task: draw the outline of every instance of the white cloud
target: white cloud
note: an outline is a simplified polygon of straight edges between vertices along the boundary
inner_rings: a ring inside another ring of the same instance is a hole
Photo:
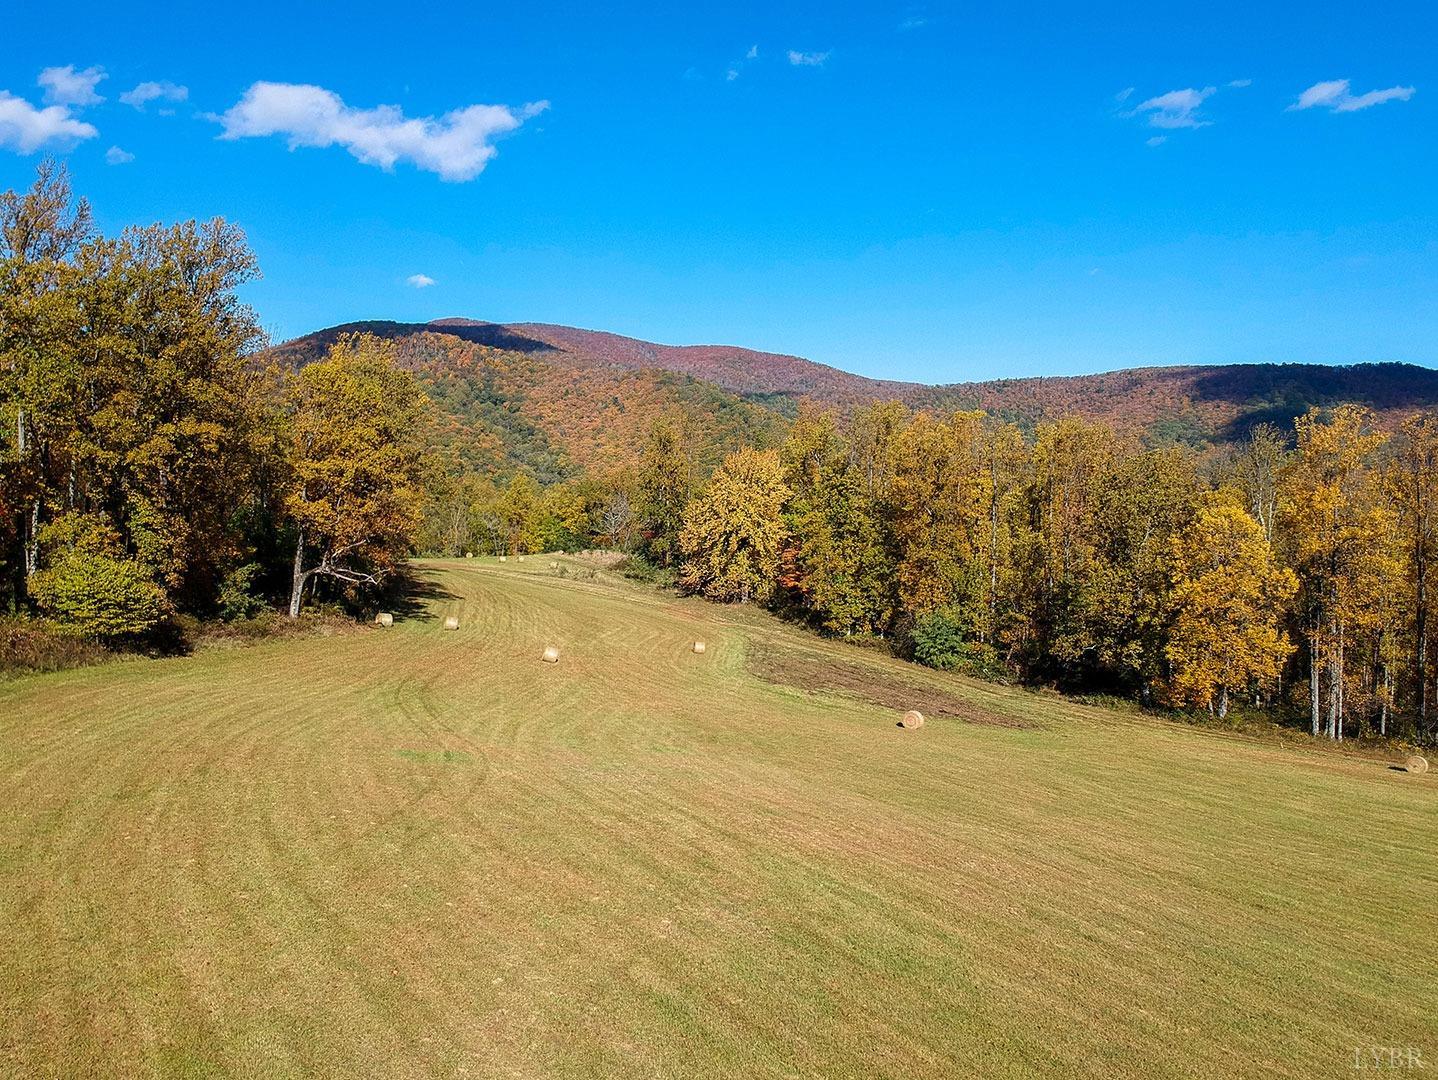
[[[826,62],[830,55],[829,51],[806,53],[790,49],[787,54],[788,62],[793,66],[801,66],[816,67],[821,66]]]
[[[95,66],[79,71],[72,64],[62,67],[49,67],[41,71],[36,83],[44,89],[44,99],[47,104],[55,105],[86,106],[101,103],[104,99],[94,91],[98,83],[106,77],[103,67]]]
[[[1164,135],[1155,135],[1146,140],[1146,145],[1150,147],[1157,147],[1164,144],[1167,140],[1168,137]]]
[[[1175,90],[1146,100],[1137,106],[1130,115],[1146,114],[1150,126],[1166,129],[1196,128],[1208,126],[1211,122],[1200,117],[1198,111],[1204,102],[1216,92],[1216,88],[1211,86],[1201,90],[1190,88]]]
[[[368,109],[350,107],[334,92],[312,85],[265,82],[255,82],[235,105],[216,119],[224,126],[221,139],[286,135],[290,148],[344,146],[358,161],[390,170],[397,162],[408,161],[423,170],[436,173],[446,181],[468,181],[477,176],[497,153],[492,141],[549,108],[547,100],[529,104],[518,110],[498,105],[472,105],[435,117],[406,118],[398,106],[383,105]]]
[[[928,25],[929,21],[925,16],[919,15],[913,15],[903,19],[897,26],[897,30],[901,32],[916,30]]]
[[[54,105],[39,109],[22,99],[0,89],[0,148],[10,149],[23,154],[29,154],[45,146],[65,149],[80,141],[97,136],[98,132],[94,126],[74,118],[66,107]]]
[[[745,54],[745,59],[751,61],[758,58],[759,53],[758,44],[753,44]]]
[[[417,289],[422,289],[436,285],[436,280],[425,274],[420,273],[409,276],[406,280],[406,284]]]
[[[188,99],[188,88],[168,81],[148,81],[140,83],[131,90],[119,95],[119,101],[142,111],[147,103],[157,100],[172,102],[182,102]]]
[[[1334,112],[1353,112],[1395,100],[1406,101],[1416,92],[1414,87],[1395,86],[1386,89],[1370,91],[1360,95],[1354,95],[1351,91],[1349,79],[1318,82],[1302,92],[1297,100],[1289,106],[1289,112],[1324,106]]]
[[[1251,86],[1254,81],[1250,78],[1242,78],[1229,81],[1226,85],[1229,88],[1247,88]]]
[[[135,160],[135,156],[116,145],[111,147],[106,151],[105,158],[107,164],[112,166],[117,165],[127,164]]]

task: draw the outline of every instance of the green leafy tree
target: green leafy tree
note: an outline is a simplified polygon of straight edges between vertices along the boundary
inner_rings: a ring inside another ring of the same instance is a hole
[[[168,600],[148,569],[135,559],[124,556],[121,538],[105,515],[71,512],[44,526],[38,539],[46,566],[31,576],[31,593],[40,610],[77,635],[107,642],[137,636],[151,629],[170,612]]]
[[[684,527],[685,508],[689,500],[693,484],[691,459],[684,446],[682,428],[673,417],[662,417],[653,424],[642,454],[638,476],[639,516],[645,537],[646,554],[668,567],[678,551],[680,533]]]

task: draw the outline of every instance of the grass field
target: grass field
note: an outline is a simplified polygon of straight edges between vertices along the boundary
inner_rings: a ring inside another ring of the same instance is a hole
[[[562,577],[537,558],[421,563],[433,595],[395,627],[23,678],[0,686],[0,1075],[484,1077],[1349,1076],[1356,1046],[1414,1047],[1438,1069],[1438,775],[1410,776],[1377,762],[1250,741],[943,676],[793,630],[757,613],[674,599],[607,575]],[[934,715],[921,731],[897,729],[896,694]],[[550,642],[564,650],[556,666],[537,659]]]

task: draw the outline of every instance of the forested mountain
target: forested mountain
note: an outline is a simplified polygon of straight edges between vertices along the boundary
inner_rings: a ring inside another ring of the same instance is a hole
[[[602,464],[629,458],[656,412],[678,409],[686,416],[702,457],[715,460],[739,441],[764,440],[806,398],[844,410],[886,399],[940,411],[979,408],[1031,430],[1042,421],[1071,416],[1100,421],[1154,445],[1227,443],[1241,439],[1256,422],[1287,424],[1313,406],[1350,402],[1370,406],[1380,424],[1390,427],[1412,412],[1438,404],[1438,371],[1397,363],[1335,367],[1305,363],[1141,368],[1095,375],[1009,379],[933,386],[867,378],[800,358],[728,346],[668,346],[602,332],[536,323],[497,324],[465,319],[443,319],[430,323],[364,322],[329,328],[278,346],[271,353],[291,364],[316,358],[344,332],[361,330],[401,341],[401,354],[429,381],[436,399],[462,423],[482,419],[515,460],[541,475],[562,474],[566,457]]]
[[[286,366],[298,366],[320,358],[343,334],[361,330],[395,341],[400,363],[417,374],[436,403],[434,440],[470,471],[503,473],[519,467],[544,484],[576,475],[580,469],[608,472],[633,464],[654,422],[662,416],[680,414],[698,464],[709,469],[741,445],[770,445],[782,435],[785,411],[793,412],[788,398],[770,404],[746,399],[690,375],[661,368],[609,364],[574,355],[512,329],[491,325],[349,323],[275,347],[269,355]]]

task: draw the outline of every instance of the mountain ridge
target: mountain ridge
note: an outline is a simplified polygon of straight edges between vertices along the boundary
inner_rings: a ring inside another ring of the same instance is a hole
[[[686,395],[694,408],[731,409],[733,422],[722,441],[729,446],[736,431],[763,425],[743,409],[755,407],[789,418],[804,398],[846,412],[875,401],[898,400],[914,408],[935,410],[982,409],[1031,430],[1037,424],[1071,415],[1103,423],[1152,443],[1222,444],[1242,438],[1256,422],[1287,424],[1310,407],[1354,401],[1371,407],[1381,426],[1392,427],[1415,410],[1438,406],[1438,370],[1397,362],[1334,366],[1303,363],[1151,366],[1077,375],[1016,377],[944,384],[875,379],[796,356],[729,345],[665,345],[609,332],[535,322],[497,323],[452,316],[423,323],[378,320],[338,324],[272,347],[268,354],[289,363],[307,363],[345,332],[366,331],[408,343],[401,351],[432,374],[488,371],[489,393],[498,400],[511,393],[511,412],[531,408],[533,425],[581,456],[591,448],[566,430],[620,422],[634,426],[625,403],[643,399],[649,414]],[[633,442],[631,430],[617,442]],[[605,452],[619,448],[611,438]]]

